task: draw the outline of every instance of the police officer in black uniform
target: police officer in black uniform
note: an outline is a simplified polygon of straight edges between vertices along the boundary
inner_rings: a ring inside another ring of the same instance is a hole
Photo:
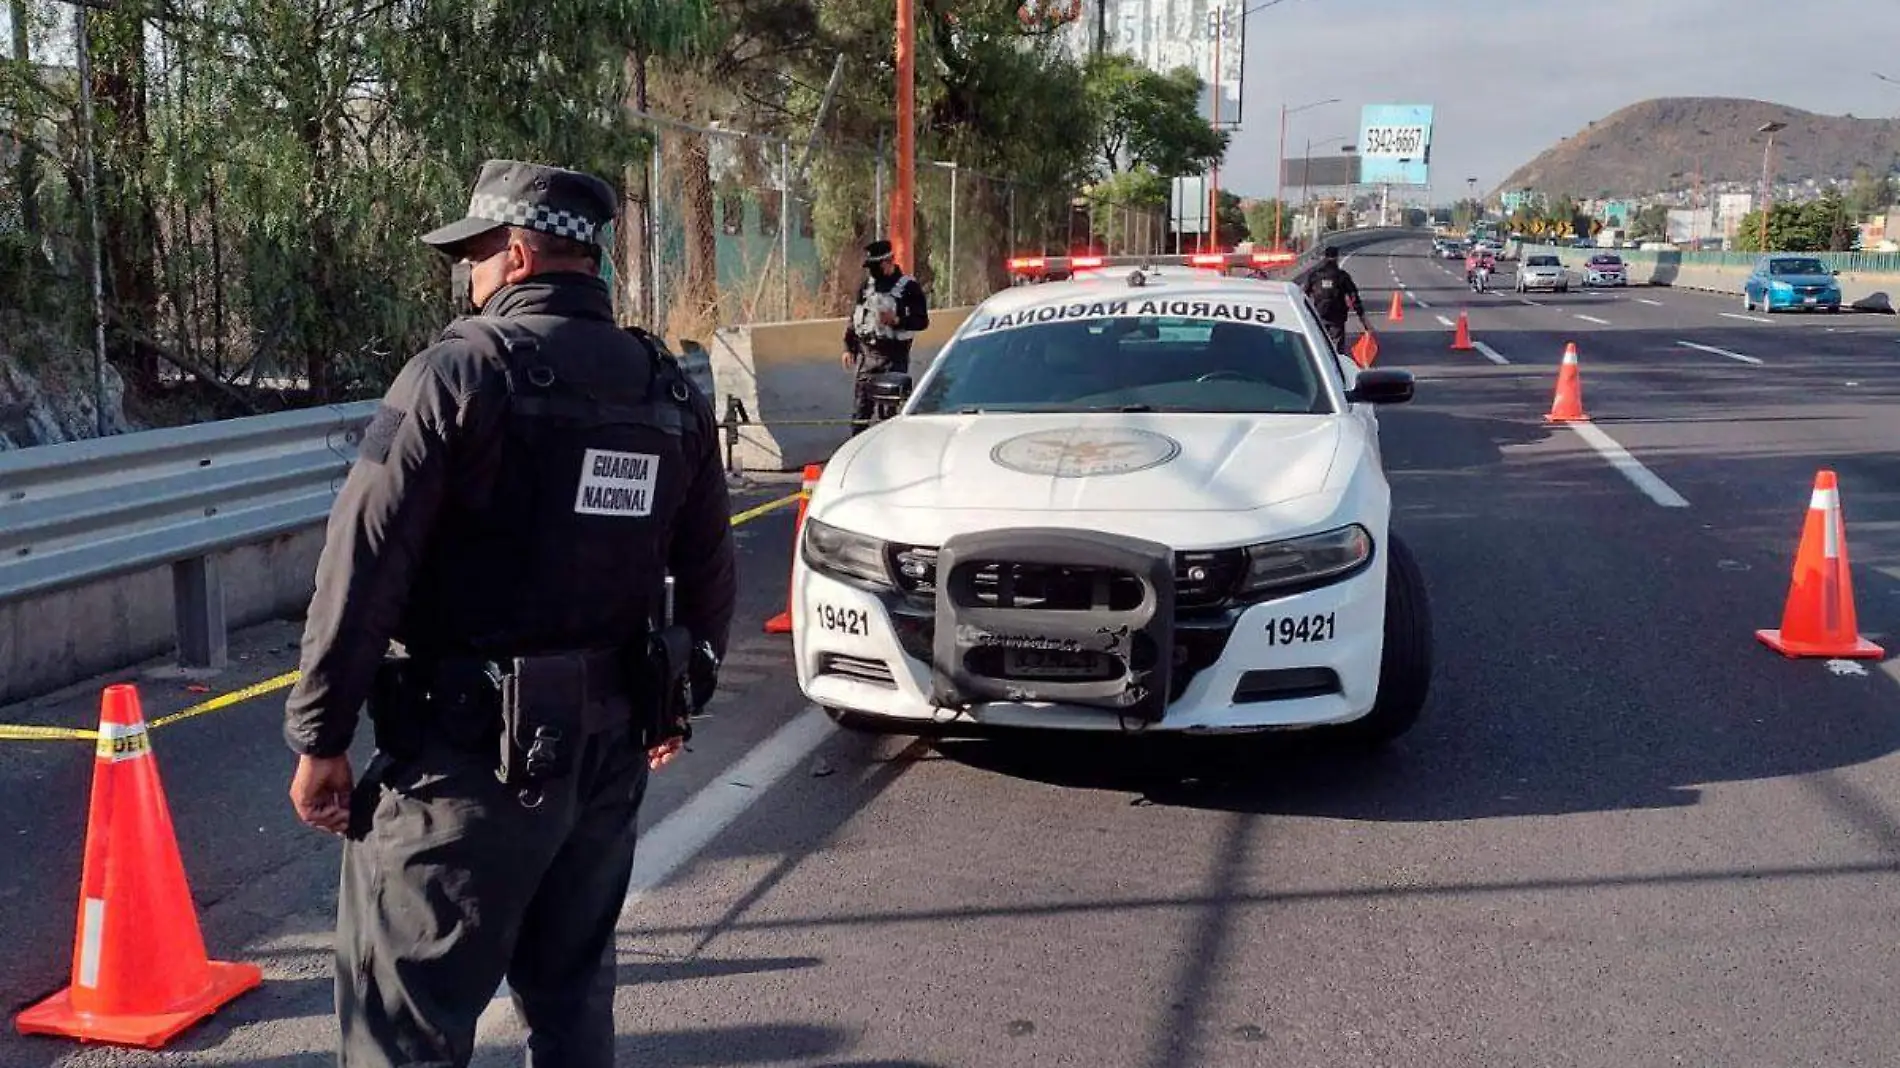
[[[910,354],[915,335],[929,326],[927,302],[921,285],[896,264],[891,242],[879,239],[867,245],[864,265],[869,275],[858,293],[853,312],[844,332],[843,367],[851,370],[855,361],[853,436],[868,427],[875,407],[870,384],[878,374],[909,371]]]
[[[616,193],[593,175],[511,160],[483,166],[465,217],[422,238],[452,260],[463,316],[401,370],[369,424],[331,515],[303,640],[300,679],[287,700],[285,738],[299,757],[290,798],[304,822],[344,836],[335,975],[343,1068],[467,1065],[479,1016],[505,977],[529,1035],[531,1064],[565,1068],[608,1068],[613,1062],[614,929],[630,880],[637,816],[650,773],[680,749],[685,716],[710,697],[737,592],[728,498],[710,403],[649,335],[614,325],[609,288],[599,276],[603,228],[615,217]],[[355,783],[348,750],[366,699],[378,752]]]
[[[1322,251],[1322,263],[1309,273],[1303,289],[1311,301],[1336,351],[1346,353],[1345,326],[1349,312],[1356,315],[1367,332],[1371,329],[1365,318],[1359,291],[1353,278],[1339,263],[1337,248],[1329,246]]]

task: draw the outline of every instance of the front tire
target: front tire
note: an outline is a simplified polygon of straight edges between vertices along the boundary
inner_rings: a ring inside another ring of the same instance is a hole
[[[1434,644],[1430,604],[1423,574],[1406,543],[1394,533],[1388,535],[1389,562],[1385,600],[1384,635],[1377,696],[1372,710],[1360,719],[1333,729],[1339,740],[1353,747],[1378,749],[1408,732],[1417,723],[1429,694]]]

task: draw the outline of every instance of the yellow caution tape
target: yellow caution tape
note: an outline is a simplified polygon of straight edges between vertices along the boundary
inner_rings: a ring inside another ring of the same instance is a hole
[[[300,671],[291,671],[221,695],[150,721],[147,726],[155,729],[230,707],[259,696],[289,687],[300,678]],[[100,733],[93,729],[0,724],[0,741],[96,741]],[[737,513],[731,518],[731,525],[736,527],[770,512],[797,502],[803,495],[801,491]]]
[[[231,706],[261,695],[285,688],[295,683],[300,676],[300,671],[292,671],[219,696],[196,705],[160,717],[149,722],[150,728],[158,728]]]
[[[53,727],[15,725],[0,725],[0,741],[94,741],[98,736],[96,730]]]
[[[772,511],[798,502],[803,495],[802,491],[746,510],[734,515],[731,521],[731,525],[736,527],[759,517]]]

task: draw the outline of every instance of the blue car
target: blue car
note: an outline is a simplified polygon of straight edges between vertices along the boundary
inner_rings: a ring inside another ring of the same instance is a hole
[[[1843,294],[1836,274],[1813,256],[1797,254],[1774,254],[1761,257],[1744,284],[1744,309],[1751,311],[1757,308],[1769,312],[1797,308],[1814,309],[1825,308],[1832,313],[1839,313]]]

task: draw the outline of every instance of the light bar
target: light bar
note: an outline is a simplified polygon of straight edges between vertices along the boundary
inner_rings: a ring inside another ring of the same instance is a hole
[[[1293,265],[1300,259],[1299,254],[1289,251],[1262,250],[1249,252],[1108,256],[1094,254],[1073,256],[1028,256],[1012,257],[1007,260],[1010,273],[1034,275],[1060,274],[1083,270],[1153,267],[1241,268],[1273,268]]]

